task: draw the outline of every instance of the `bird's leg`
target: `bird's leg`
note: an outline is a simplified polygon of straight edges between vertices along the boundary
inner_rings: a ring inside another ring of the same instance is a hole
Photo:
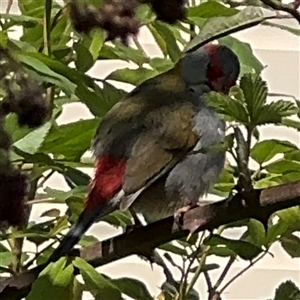
[[[129,211],[132,216],[133,220],[134,220],[134,224],[130,225],[127,226],[125,230],[126,233],[127,231],[127,233],[133,230],[134,229],[142,227],[145,225],[135,212],[133,209],[129,208],[128,209]]]
[[[154,263],[157,261],[155,259],[157,254],[155,251],[155,249],[149,249],[149,250],[138,253],[137,254],[140,258],[144,260],[149,261],[152,269]],[[126,227],[126,232],[130,232],[131,230],[145,226],[147,224],[143,224],[142,220],[140,219],[133,209],[129,208],[129,210],[133,218],[134,222],[134,224]]]

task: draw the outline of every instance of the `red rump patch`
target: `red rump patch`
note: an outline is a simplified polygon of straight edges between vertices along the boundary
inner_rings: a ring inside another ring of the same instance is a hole
[[[104,157],[100,157],[96,160],[95,167],[95,175],[93,180],[91,183],[90,191],[85,204],[86,209],[90,211],[91,210],[96,209],[99,205],[104,203],[108,201],[112,198],[121,190],[122,186],[123,177],[125,172],[126,164],[126,160],[107,156]]]

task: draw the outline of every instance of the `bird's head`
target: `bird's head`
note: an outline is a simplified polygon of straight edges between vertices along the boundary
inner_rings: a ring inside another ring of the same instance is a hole
[[[205,85],[209,87],[209,89],[217,92],[228,93],[231,87],[235,84],[240,72],[240,66],[238,58],[228,47],[221,45],[208,44],[200,48],[193,52],[188,53],[181,61],[181,74],[183,79],[187,86],[196,86]]]

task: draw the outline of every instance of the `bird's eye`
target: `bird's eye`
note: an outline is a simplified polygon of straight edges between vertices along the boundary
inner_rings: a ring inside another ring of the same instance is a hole
[[[190,87],[189,88],[189,92],[195,92],[194,88]]]

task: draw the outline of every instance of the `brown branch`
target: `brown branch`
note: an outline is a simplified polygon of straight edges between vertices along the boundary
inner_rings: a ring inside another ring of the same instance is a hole
[[[282,11],[288,13],[295,18],[298,22],[300,25],[300,12],[297,10],[298,6],[297,2],[296,0],[294,4],[285,4],[280,1],[274,0],[261,0],[261,2],[277,11]]]
[[[147,226],[134,229],[130,232],[115,237],[95,244],[80,250],[80,256],[95,267],[101,266],[133,254],[146,255],[150,253],[153,249],[172,240],[181,238],[185,236],[191,231],[202,231],[207,229],[211,230],[220,226],[226,224],[249,218],[254,218],[258,220],[265,220],[274,212],[300,204],[300,181],[266,189],[239,193],[229,199],[208,205],[196,207],[184,213],[180,221],[180,225],[171,217],[158,221]],[[18,276],[9,278],[2,278],[0,282],[0,300],[17,300],[25,297],[30,290],[31,285],[37,277],[39,273],[44,266],[39,266]],[[241,201],[244,199],[248,199],[248,201]]]

